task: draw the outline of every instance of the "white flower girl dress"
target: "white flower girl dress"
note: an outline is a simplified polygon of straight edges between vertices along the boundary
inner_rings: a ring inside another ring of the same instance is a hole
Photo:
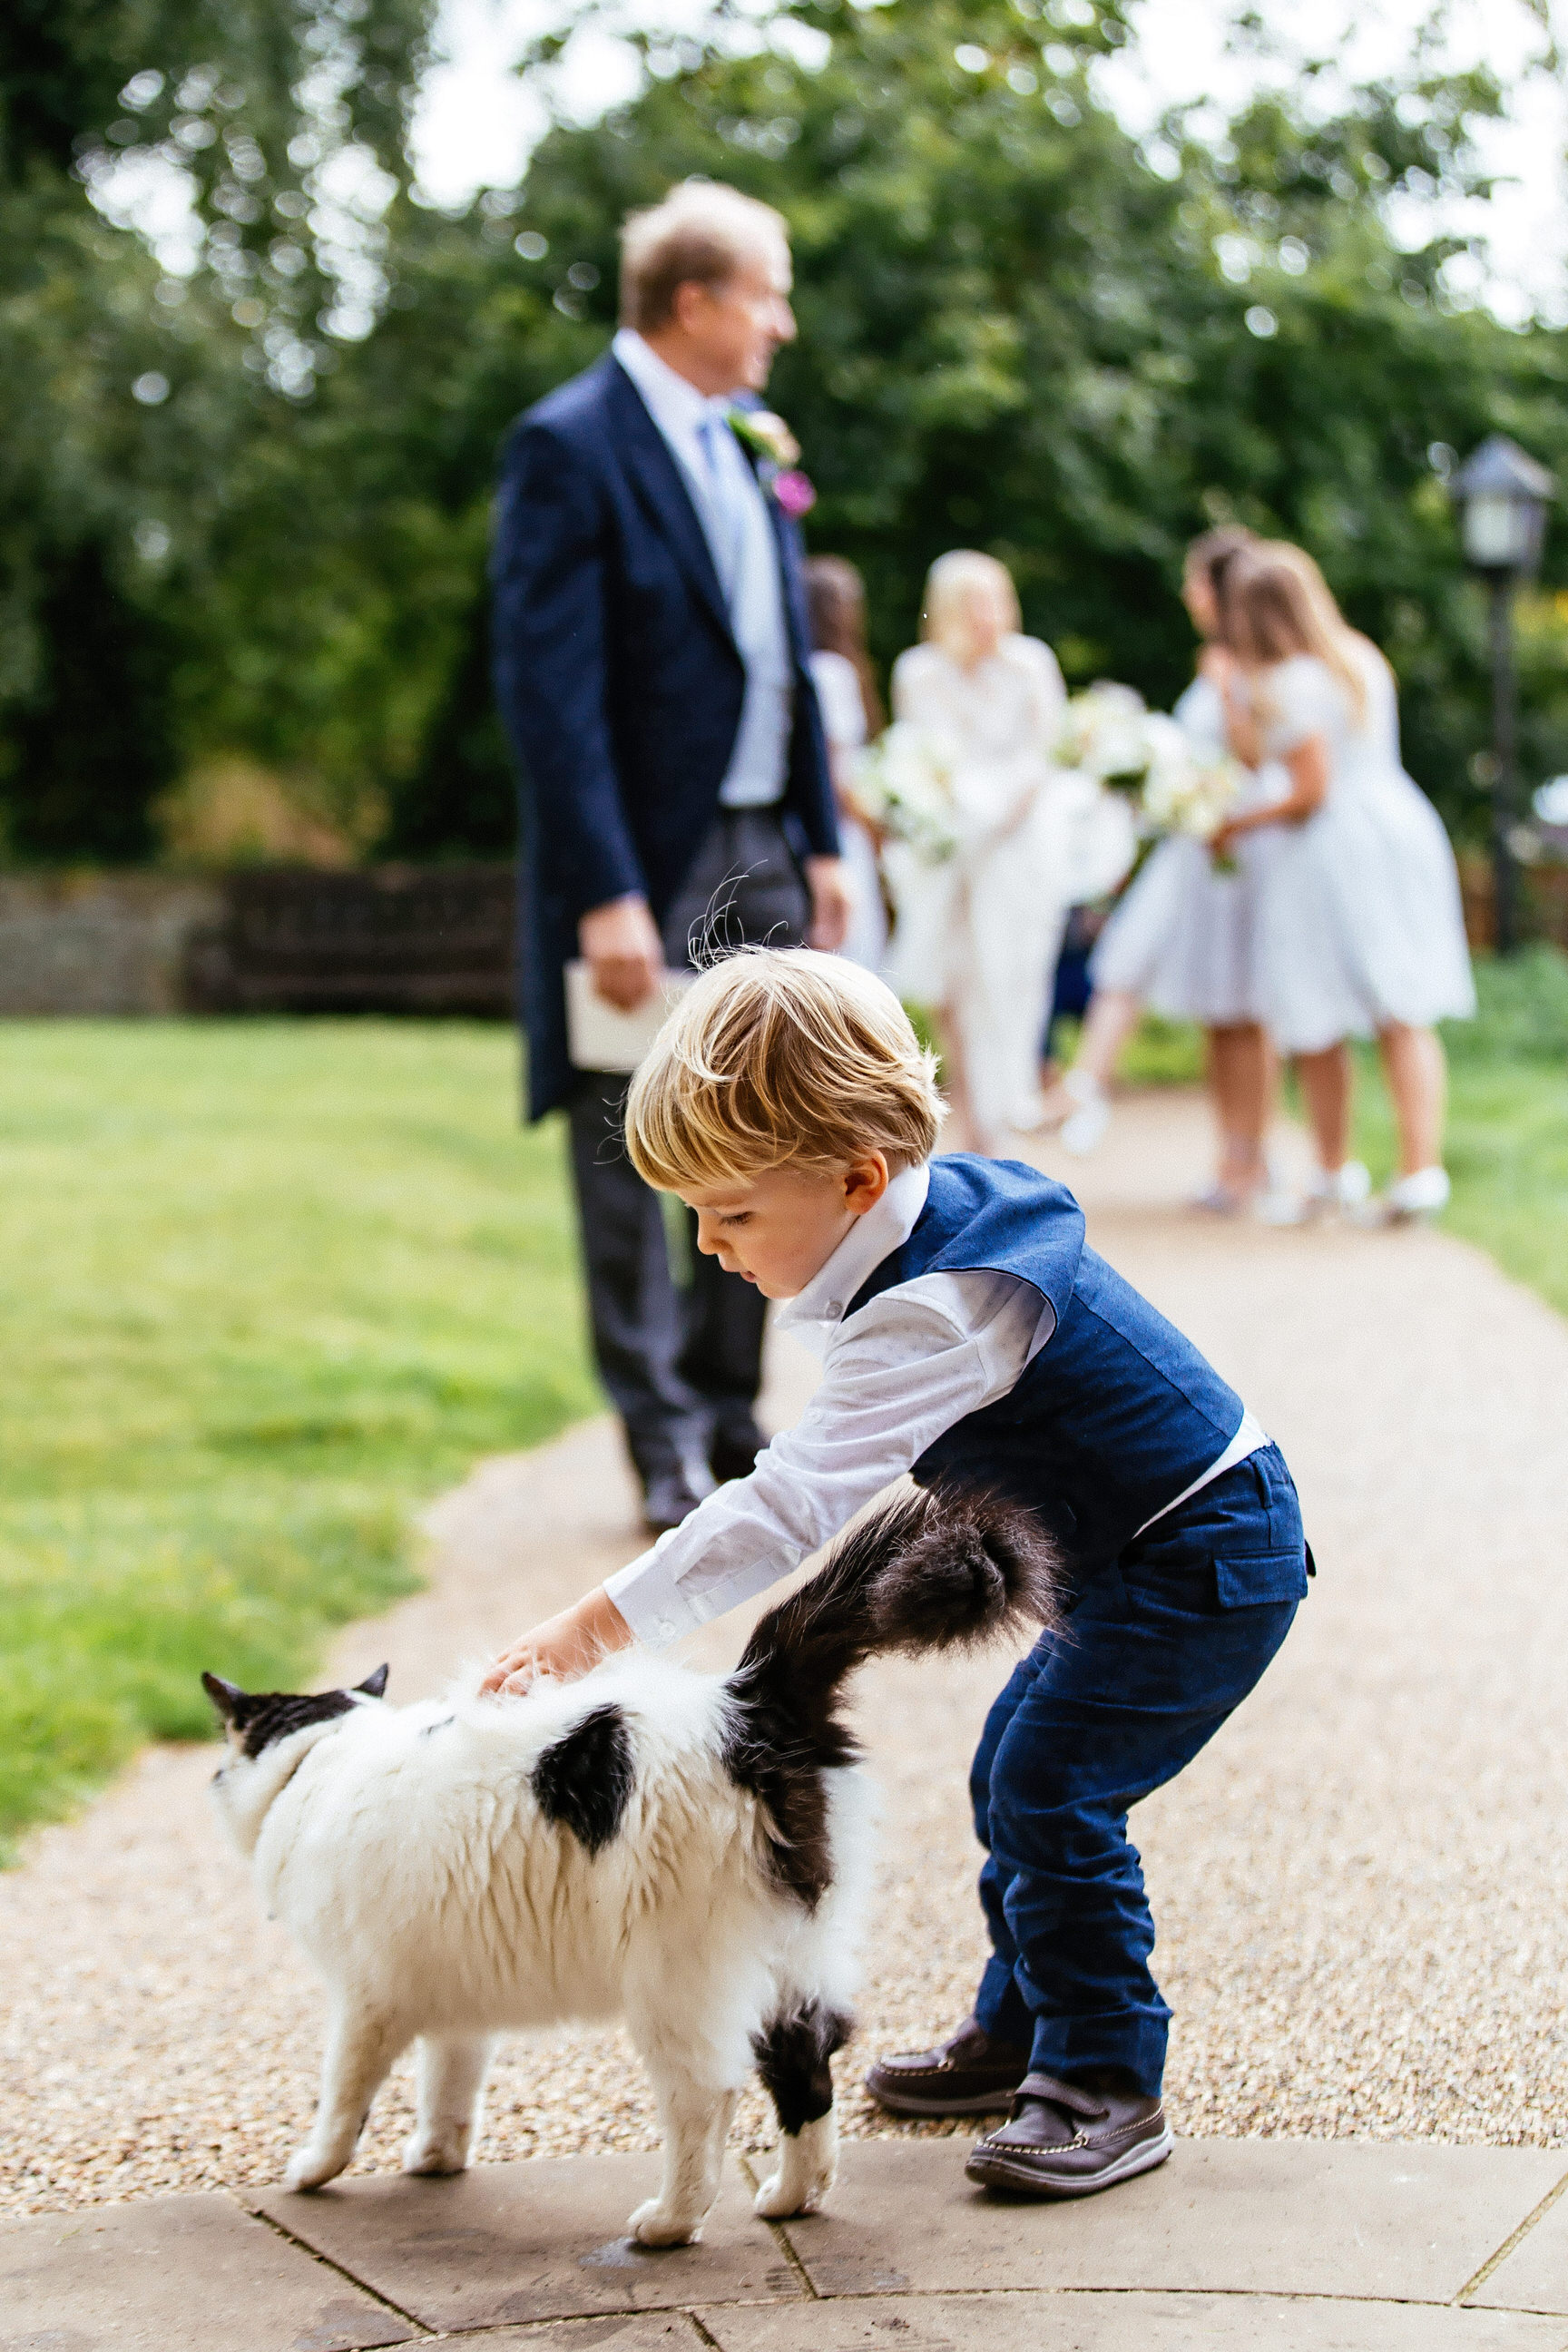
[[[1244,835],[1235,847],[1235,873],[1217,871],[1205,843],[1174,833],[1159,842],[1110,917],[1090,958],[1089,975],[1095,990],[1128,993],[1165,1017],[1218,1027],[1254,1022],[1260,1017],[1257,960],[1258,876],[1272,845],[1270,834]],[[1218,761],[1227,751],[1224,705],[1213,681],[1199,675],[1178,699],[1173,713],[1201,761]],[[1249,778],[1237,809],[1249,809],[1285,796],[1289,778],[1272,761]]]
[[[1261,673],[1256,696],[1267,750],[1276,760],[1317,734],[1327,746],[1331,777],[1324,803],[1304,824],[1264,828],[1268,849],[1259,869],[1258,972],[1261,1013],[1282,1053],[1318,1052],[1348,1036],[1367,1037],[1392,1022],[1421,1026],[1475,1013],[1475,998],[1454,855],[1437,812],[1401,765],[1394,683],[1385,662],[1367,641],[1352,637],[1350,647],[1365,678],[1365,710],[1358,714],[1346,689],[1324,663],[1310,655],[1297,656]]]

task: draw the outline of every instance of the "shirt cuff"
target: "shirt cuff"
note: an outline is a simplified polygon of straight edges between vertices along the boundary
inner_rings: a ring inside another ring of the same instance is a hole
[[[705,1622],[681,1590],[666,1559],[661,1558],[665,1538],[605,1580],[605,1590],[631,1629],[637,1641],[651,1651],[662,1650]]]

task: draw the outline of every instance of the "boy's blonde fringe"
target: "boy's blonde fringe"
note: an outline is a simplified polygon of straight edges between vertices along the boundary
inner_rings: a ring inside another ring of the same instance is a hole
[[[627,1151],[638,1173],[657,1190],[683,1191],[745,1181],[784,1165],[828,1173],[879,1150],[895,1170],[930,1156],[942,1113],[934,1055],[922,1048],[900,1003],[876,976],[845,959],[807,950],[753,949],[728,954],[700,974],[665,1025],[630,1086],[626,1118]]]

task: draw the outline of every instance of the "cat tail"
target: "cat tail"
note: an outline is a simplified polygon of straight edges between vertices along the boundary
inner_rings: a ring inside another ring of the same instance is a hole
[[[987,1490],[945,1484],[900,1497],[863,1520],[837,1543],[819,1574],[759,1621],[732,1683],[786,1681],[821,1699],[830,1696],[851,1671],[873,1654],[958,1650],[1060,1622],[1060,1555],[1035,1515]]]
[[[723,1759],[732,1778],[760,1800],[771,1875],[811,1909],[833,1881],[834,1861],[826,1773],[855,1762],[858,1745],[837,1706],[847,1675],[874,1653],[951,1651],[1060,1621],[1058,1554],[1035,1517],[992,1493],[946,1485],[899,1499],[859,1523],[837,1543],[819,1574],[760,1621],[728,1685]]]

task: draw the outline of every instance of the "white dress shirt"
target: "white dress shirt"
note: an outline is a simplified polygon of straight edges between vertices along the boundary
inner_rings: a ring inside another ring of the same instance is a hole
[[[900,1171],[778,1320],[824,1362],[824,1376],[801,1422],[772,1441],[750,1475],[721,1486],[639,1559],[607,1580],[606,1591],[639,1640],[655,1650],[763,1592],[845,1526],[858,1509],[900,1475],[950,1426],[1008,1393],[1056,1329],[1052,1306],[1023,1278],[989,1270],[932,1273],[889,1288],[845,1320],[845,1308],[877,1266],[909,1238],[926,1202],[930,1166],[921,1163]],[[1269,1440],[1248,1412],[1227,1447],[1159,1517]]]
[[[637,331],[622,328],[614,338],[613,354],[631,380],[680,470],[714,560],[736,644],[745,666],[746,686],[739,729],[718,799],[727,808],[765,807],[781,800],[785,785],[795,683],[777,544],[760,486],[728,423],[729,399],[710,400],[659,357]]]

